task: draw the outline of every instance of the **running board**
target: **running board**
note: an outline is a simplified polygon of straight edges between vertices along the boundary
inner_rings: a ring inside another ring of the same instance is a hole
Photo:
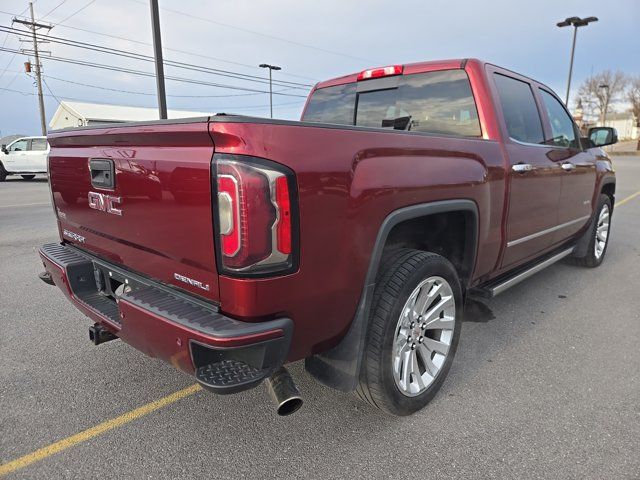
[[[473,290],[471,293],[482,297],[489,298],[494,297],[553,264],[573,253],[574,247],[571,247],[552,256],[524,270],[519,270],[513,275],[507,278],[503,278],[479,288]]]

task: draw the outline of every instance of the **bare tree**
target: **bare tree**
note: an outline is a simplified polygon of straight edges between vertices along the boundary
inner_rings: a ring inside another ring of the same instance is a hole
[[[635,118],[637,128],[640,132],[640,75],[633,77],[629,80],[629,88],[626,93],[626,100],[630,103],[633,114]],[[640,136],[636,148],[636,149],[640,151]]]
[[[614,72],[607,70],[591,76],[584,80],[579,89],[578,94],[582,100],[583,104],[590,110],[595,110],[598,114],[600,123],[604,124],[608,112],[611,106],[622,99],[628,80],[625,74],[619,71]]]

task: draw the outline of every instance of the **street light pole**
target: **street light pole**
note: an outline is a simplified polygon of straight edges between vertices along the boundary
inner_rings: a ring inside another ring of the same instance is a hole
[[[151,13],[152,19],[153,44],[154,48],[155,64],[159,113],[159,119],[167,119],[167,111],[165,85],[164,70],[162,53],[160,24],[158,0],[150,0]]]
[[[557,23],[557,27],[573,26],[574,28],[569,70],[567,88],[565,102],[565,104],[568,108],[569,102],[570,89],[575,50],[577,33],[578,28],[584,26],[588,25],[589,23],[598,21],[598,17],[588,17],[582,19],[578,17],[567,17],[564,21]]]
[[[269,92],[270,98],[269,96],[270,102],[270,118],[273,118],[273,113],[272,90],[272,71],[276,71],[281,70],[281,67],[273,65],[265,64],[260,64],[259,67],[261,68],[265,68],[269,69]]]

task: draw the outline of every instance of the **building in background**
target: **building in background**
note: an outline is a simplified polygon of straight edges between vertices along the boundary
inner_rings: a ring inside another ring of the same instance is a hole
[[[52,130],[73,127],[110,124],[138,121],[149,121],[158,120],[158,108],[152,108],[102,104],[66,101],[61,101],[48,126]],[[178,110],[168,110],[168,117],[172,119],[208,116],[212,113]]]
[[[628,112],[614,113],[608,113],[605,123],[605,126],[616,128],[619,140],[637,140],[640,134],[636,119],[632,111],[626,111]]]

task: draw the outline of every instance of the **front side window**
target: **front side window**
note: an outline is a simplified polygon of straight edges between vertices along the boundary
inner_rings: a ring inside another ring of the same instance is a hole
[[[569,115],[557,99],[547,91],[541,89],[540,92],[551,127],[552,133],[552,138],[546,141],[547,144],[569,148],[578,148],[577,138],[573,122]]]
[[[46,139],[42,138],[35,138],[31,140],[31,150],[38,151],[43,151],[47,150],[47,143]]]
[[[9,150],[10,152],[27,151],[28,147],[28,140],[26,139],[22,139],[24,140],[19,140],[15,142],[10,146]]]
[[[376,90],[370,90],[339,98],[343,102],[352,102],[351,107],[338,103],[331,103],[326,100],[331,94],[337,102],[336,91],[324,92],[338,87],[330,87],[317,90],[312,96],[303,118],[306,121],[322,121],[328,123],[341,123],[354,125],[354,116],[349,124],[341,121],[347,118],[342,112],[355,113],[355,125],[367,127],[384,128],[462,136],[481,136],[481,130],[475,103],[467,75],[462,69],[404,75],[398,79],[398,87]],[[344,87],[350,87],[349,91],[355,93],[357,83],[352,83]]]
[[[542,126],[538,111],[532,91],[528,83],[496,73],[494,76],[500,102],[509,136],[513,139],[521,142],[535,144],[544,144],[544,138]]]

